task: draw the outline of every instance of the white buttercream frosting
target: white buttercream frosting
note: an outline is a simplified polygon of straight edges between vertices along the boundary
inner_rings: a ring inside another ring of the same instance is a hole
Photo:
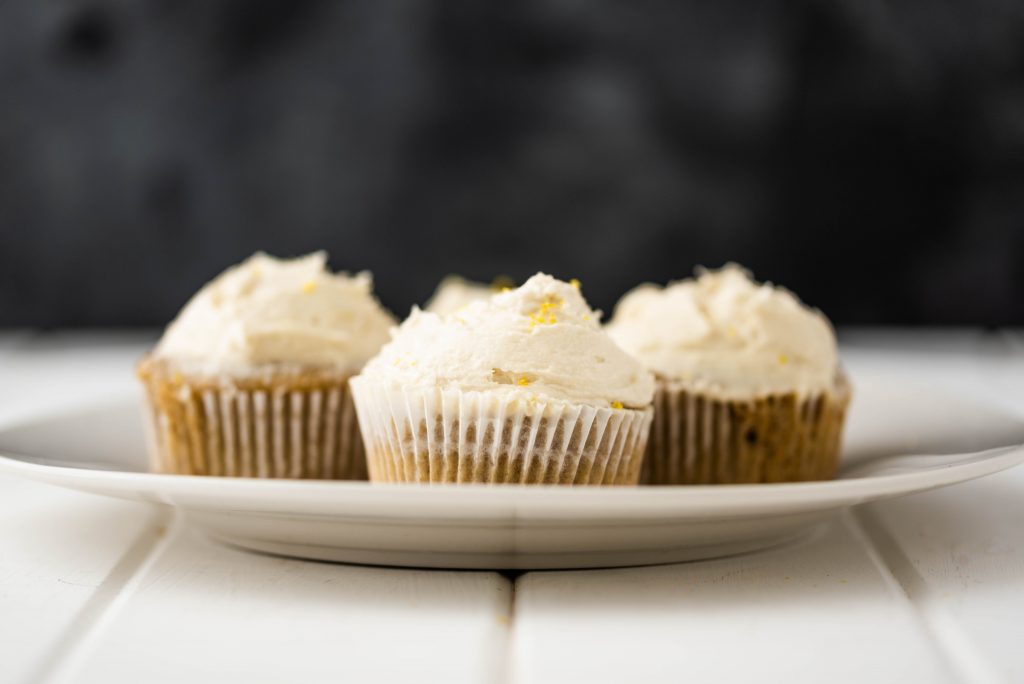
[[[537,274],[520,287],[473,302],[453,314],[441,315],[416,309],[393,333],[393,338],[363,370],[363,378],[398,386],[433,387],[508,393],[523,397],[571,402],[597,406],[642,408],[651,404],[654,388],[653,376],[638,362],[616,345],[599,326],[599,314],[591,310],[576,286],[543,274]]]
[[[719,270],[698,270],[698,276],[662,287],[650,284],[641,285],[620,299],[607,329],[612,338],[661,377],[693,387],[721,392],[730,395],[754,395],[763,393],[797,391],[806,393],[824,391],[833,386],[838,368],[837,344],[831,324],[820,311],[804,306],[796,296],[782,288],[754,282],[747,271],[732,263]]]
[[[333,274],[326,269],[326,253],[318,252],[299,258],[281,261],[260,252],[222,273],[193,296],[166,330],[155,351],[155,357],[171,359],[211,371],[243,371],[262,364],[291,364],[334,367],[356,371],[386,343],[394,319],[373,296],[371,275],[364,272],[353,276],[343,273]]]
[[[496,290],[491,286],[467,280],[458,276],[450,275],[442,280],[426,305],[424,310],[443,315],[454,313],[469,304],[477,300],[486,299],[495,294]]]

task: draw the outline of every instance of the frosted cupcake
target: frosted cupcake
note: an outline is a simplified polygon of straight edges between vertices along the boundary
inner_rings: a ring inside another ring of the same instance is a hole
[[[839,365],[835,335],[829,322],[820,311],[806,307],[788,290],[754,282],[748,273],[734,264],[717,271],[698,271],[698,277],[665,286],[641,285],[621,299],[607,328],[611,337],[654,372],[658,382],[655,411],[643,481],[655,484],[741,483],[817,480],[834,477],[839,455],[841,433],[851,390]]]
[[[332,274],[325,269],[326,254],[318,252],[296,260],[279,260],[260,253],[221,274],[193,297],[166,330],[155,349],[138,364],[137,372],[145,387],[151,428],[151,448],[154,470],[167,473],[259,477],[365,479],[367,470],[356,418],[347,382],[386,341],[394,320],[372,295],[370,274]]]
[[[370,479],[376,482],[409,482],[607,484],[636,484],[650,424],[654,380],[648,370],[613,343],[598,324],[599,315],[589,308],[577,287],[540,273],[518,288],[472,303],[455,313],[444,316],[416,309],[393,334],[393,338],[351,383],[367,451]]]
[[[424,310],[441,315],[452,314],[471,303],[480,300],[487,299],[502,288],[467,280],[457,275],[449,275],[442,280],[425,306]]]

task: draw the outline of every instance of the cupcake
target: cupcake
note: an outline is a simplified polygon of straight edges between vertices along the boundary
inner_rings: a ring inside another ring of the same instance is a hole
[[[325,269],[326,254],[319,252],[293,260],[279,260],[260,253],[221,274],[193,297],[166,330],[156,347],[139,364],[136,371],[146,390],[153,469],[163,473],[256,477],[366,479],[365,460],[347,380],[387,341],[394,320],[372,295],[370,274],[333,274]]]
[[[494,294],[500,289],[486,284],[470,281],[455,275],[448,275],[441,281],[425,307],[426,311],[432,312],[440,315],[447,315],[455,312],[472,302],[488,298]]]
[[[656,374],[655,414],[642,481],[655,484],[753,483],[828,479],[835,475],[840,449],[840,438],[851,390],[838,362],[836,340],[831,324],[820,311],[806,307],[788,290],[754,282],[746,270],[731,264],[717,271],[698,270],[698,277],[662,286],[642,285],[621,298],[607,327],[608,335]]]
[[[590,309],[576,286],[539,273],[520,287],[474,302],[455,313],[444,315],[414,309],[409,318],[393,332],[392,339],[351,383],[367,453],[370,479],[375,482],[569,484],[636,484],[652,415],[653,376],[637,361],[620,349],[599,326],[599,314]]]

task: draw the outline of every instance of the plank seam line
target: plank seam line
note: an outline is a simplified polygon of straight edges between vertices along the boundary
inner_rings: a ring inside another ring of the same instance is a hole
[[[505,608],[504,625],[505,635],[502,643],[503,649],[496,669],[497,673],[495,679],[496,684],[512,684],[515,680],[515,652],[514,647],[516,620],[515,622],[518,581],[525,573],[500,571],[499,575],[507,584],[509,593]]]
[[[76,672],[87,657],[95,648],[103,633],[112,622],[122,607],[137,590],[150,569],[179,533],[181,526],[181,516],[170,507],[158,506],[153,520],[138,536],[56,641],[37,673],[29,681],[56,684],[72,681]]]
[[[962,627],[930,589],[909,558],[877,516],[869,512],[863,506],[843,514],[851,531],[861,543],[886,582],[907,599],[925,633],[944,662],[948,664],[950,672],[960,681],[976,684],[996,684],[1006,681],[997,672]]]

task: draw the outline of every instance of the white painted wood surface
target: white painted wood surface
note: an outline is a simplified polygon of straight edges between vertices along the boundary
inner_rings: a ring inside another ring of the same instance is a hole
[[[0,475],[0,682],[39,681],[48,663],[58,660],[82,630],[88,629],[98,609],[118,593],[161,528],[162,512],[144,505],[101,498]],[[0,422],[27,417],[48,407],[48,395],[64,384],[42,368],[60,368],[60,376],[68,381],[67,395],[56,401],[85,401],[104,392],[109,364],[75,363],[79,344],[72,355],[61,342],[51,364],[43,346],[30,348],[32,337],[25,332],[0,336]],[[104,343],[96,349],[102,358],[116,358],[121,365],[125,355]],[[78,357],[90,362],[97,360],[95,352]]]
[[[60,490],[36,483],[10,483],[0,478],[0,682],[38,682],[48,664],[60,659],[81,632],[89,629],[99,609],[116,595],[144,556],[161,529],[160,512],[142,505]]]
[[[833,520],[812,537],[770,552],[699,563],[636,569],[528,573],[512,580],[494,573],[435,572],[320,564],[254,555],[216,545],[192,532],[167,510],[75,493],[0,476],[0,682],[281,681],[553,682],[698,681],[817,682],[1024,681],[1024,650],[1018,643],[1024,610],[1024,469],[963,485],[857,509]],[[0,332],[0,423],[21,420],[58,408],[136,390],[130,369],[152,336],[44,335]],[[1024,415],[1024,336],[1019,333],[852,331],[842,336],[848,367],[881,369],[912,381],[933,382]]]
[[[999,682],[1024,682],[1024,627],[1019,626],[1024,610],[1024,469],[1019,468],[1003,474],[941,490],[862,507],[854,513],[880,549],[882,557],[911,597],[943,649],[955,654],[972,681]],[[949,367],[954,378],[944,379],[973,396],[998,404],[1021,418],[1024,436],[1024,335],[982,335],[973,353],[949,352],[945,364],[911,355],[894,355],[890,362],[906,375],[937,375]]]
[[[808,539],[767,552],[697,563],[631,569],[528,574],[519,581],[515,606],[514,655],[517,682],[621,682],[627,672],[641,682],[885,682],[946,681],[948,665],[927,637],[906,597],[844,518],[838,518]]]
[[[472,682],[498,681],[503,670],[512,592],[511,582],[494,573],[413,570],[337,565],[262,556],[220,546],[179,525],[169,543],[127,590],[127,595],[98,626],[96,633],[62,673],[65,681],[111,682],[264,682],[415,681]]]

